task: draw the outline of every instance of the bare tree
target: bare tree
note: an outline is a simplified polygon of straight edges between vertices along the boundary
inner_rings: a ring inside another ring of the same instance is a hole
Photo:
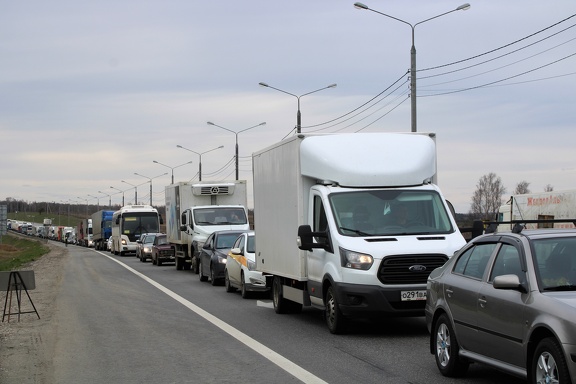
[[[506,191],[506,190],[502,183],[501,178],[494,173],[490,173],[480,178],[476,186],[476,190],[472,198],[470,213],[475,217],[482,220],[490,220],[494,218],[502,202],[502,197]]]
[[[544,187],[544,191],[547,192],[551,192],[555,189],[554,188],[552,185],[548,184]]]
[[[516,188],[514,192],[515,195],[522,194],[527,194],[531,193],[529,189],[529,187],[530,183],[524,180],[523,180],[516,185]]]

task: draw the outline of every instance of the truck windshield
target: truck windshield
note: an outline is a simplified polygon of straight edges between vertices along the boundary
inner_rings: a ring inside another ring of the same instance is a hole
[[[454,231],[447,211],[439,194],[434,191],[425,190],[370,190],[350,192],[334,193],[329,196],[330,203],[339,232],[343,235],[350,236],[408,235],[427,234],[448,234]]]
[[[244,209],[240,207],[212,207],[208,208],[200,208],[194,210],[194,222],[198,225],[226,225],[233,224],[238,225],[247,224],[247,220]]]
[[[158,214],[151,212],[147,212],[145,213],[124,213],[122,217],[123,218],[122,223],[121,233],[127,236],[131,241],[135,241],[144,233],[160,233],[159,226]]]

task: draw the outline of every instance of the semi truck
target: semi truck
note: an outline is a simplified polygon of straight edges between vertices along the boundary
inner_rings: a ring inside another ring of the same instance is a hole
[[[112,220],[112,246],[111,251],[113,254],[122,256],[128,253],[136,253],[137,245],[137,240],[140,239],[141,235],[147,233],[156,233],[160,232],[160,225],[163,224],[163,219],[156,209],[148,205],[129,205],[121,208],[113,213]]]
[[[185,182],[174,183],[165,187],[166,213],[166,229],[168,241],[175,249],[177,270],[192,270],[198,274],[198,256],[205,241],[210,234],[216,231],[237,229],[244,230],[250,229],[247,212],[247,193],[245,180],[236,180],[234,181],[206,182],[189,183]]]
[[[530,220],[563,220],[576,218],[576,190],[565,190],[563,191],[553,191],[538,193],[512,195],[508,201],[499,208],[497,221],[502,222],[507,222],[498,225],[498,231],[510,231],[515,221]],[[526,228],[530,229],[551,227],[558,228],[574,228],[574,224],[569,222],[525,223]]]
[[[426,297],[426,282],[431,271],[442,265],[465,243],[448,204],[436,183],[436,143],[434,133],[354,133],[356,134],[297,135],[253,154],[254,194],[254,227],[256,239],[256,269],[263,273],[272,292],[273,306],[277,313],[299,312],[304,305],[324,310],[327,327],[332,334],[345,332],[352,319],[393,316],[423,316]]]
[[[76,228],[76,233],[77,241],[78,245],[86,247],[92,247],[94,246],[92,237],[93,235],[92,219],[90,218],[81,219]]]
[[[92,214],[91,218],[92,222],[92,238],[95,250],[107,250],[107,242],[108,238],[112,235],[112,219],[114,211],[110,210],[101,210]]]

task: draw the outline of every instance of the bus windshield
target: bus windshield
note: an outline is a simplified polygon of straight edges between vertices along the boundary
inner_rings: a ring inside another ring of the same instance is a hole
[[[144,213],[126,213],[122,215],[122,221],[121,234],[126,235],[132,241],[136,241],[143,233],[156,233],[160,232],[158,214],[153,212],[146,212]]]

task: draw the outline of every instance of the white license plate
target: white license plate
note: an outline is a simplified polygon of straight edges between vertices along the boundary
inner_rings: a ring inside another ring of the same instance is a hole
[[[413,291],[401,291],[401,301],[411,301],[426,300],[427,291],[425,290],[415,290]]]

